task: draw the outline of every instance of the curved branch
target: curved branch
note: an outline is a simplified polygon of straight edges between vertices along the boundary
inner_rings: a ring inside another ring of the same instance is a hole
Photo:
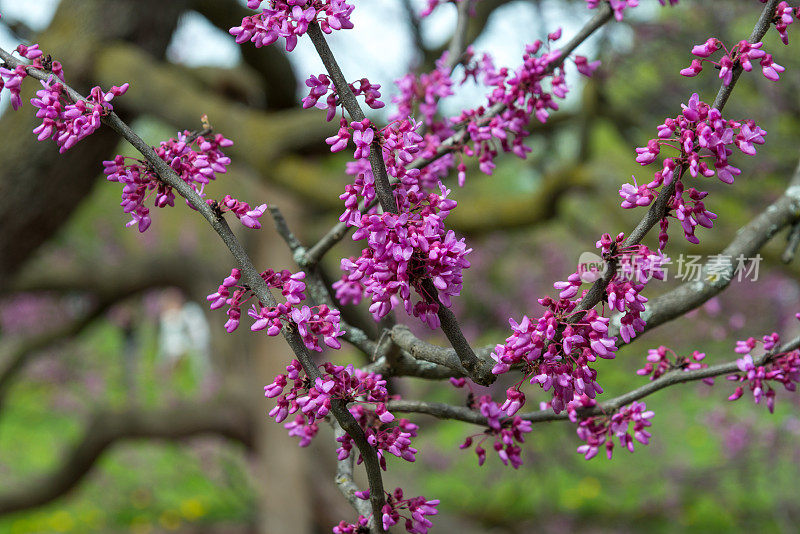
[[[52,344],[75,337],[117,303],[134,295],[155,287],[179,287],[187,292],[191,292],[191,282],[198,279],[201,268],[199,262],[187,262],[185,258],[178,257],[139,262],[129,262],[119,268],[100,266],[81,268],[67,272],[52,272],[45,275],[26,273],[12,285],[17,292],[81,292],[90,295],[94,301],[90,310],[68,323],[53,330],[21,339],[16,339],[0,344],[0,408],[14,379],[33,355]],[[86,273],[92,271],[92,278],[87,277]]]
[[[355,457],[351,454],[346,458],[337,462],[337,468],[335,480],[337,486],[342,494],[356,511],[365,517],[369,517],[371,510],[368,502],[355,496],[355,491],[360,491],[353,478],[353,472]],[[334,435],[337,440],[346,434],[339,424],[332,420],[334,431]]]
[[[22,339],[16,339],[3,344],[0,348],[0,395],[0,410],[2,410],[5,398],[15,378],[24,367],[32,355],[57,342],[74,337],[80,333],[102,315],[111,306],[118,300],[108,300],[96,304],[91,310],[72,322],[52,331]]]
[[[230,156],[246,161],[268,179],[276,170],[275,164],[283,154],[319,148],[318,138],[331,135],[333,127],[321,119],[322,114],[304,110],[263,111],[250,108],[203,89],[201,84],[186,75],[182,68],[144,54],[135,46],[119,43],[104,47],[97,55],[94,65],[94,76],[101,84],[110,85],[126,79],[136,91],[129,91],[114,108],[155,115],[180,129],[198,122],[200,108],[208,115],[216,130],[228,133],[235,143],[225,152]]]
[[[179,440],[203,434],[216,434],[241,443],[251,449],[255,442],[253,432],[254,424],[247,409],[242,404],[228,400],[224,402],[211,402],[203,404],[192,403],[163,410],[128,410],[120,412],[103,412],[93,415],[80,441],[52,473],[30,481],[11,491],[0,494],[0,515],[44,505],[66,494],[80,482],[92,469],[105,450],[121,440],[144,439]]]
[[[693,371],[674,370],[666,373],[659,378],[631,391],[587,409],[578,411],[578,417],[582,418],[611,413],[628,404],[646,397],[660,390],[675,385],[740,372],[736,360]],[[445,419],[452,419],[484,426],[488,425],[487,418],[478,412],[465,407],[454,406],[443,403],[403,400],[387,402],[387,408],[393,412],[426,414]],[[569,415],[565,410],[558,414],[549,409],[517,414],[523,419],[535,423],[564,420],[569,420]],[[775,355],[793,351],[800,348],[800,336],[772,351],[754,359],[754,364],[758,366],[763,365],[772,359]]]
[[[257,48],[248,46],[240,48],[244,62],[259,74],[266,97],[267,108],[275,110],[295,108],[298,104],[297,91],[298,82],[287,55],[278,47],[267,47]],[[205,17],[213,24],[227,34],[229,29],[239,25],[243,18],[254,13],[245,8],[235,0],[192,0],[191,7]]]
[[[391,331],[391,338],[394,343],[409,354],[413,359],[429,362],[450,370],[454,377],[471,375],[462,364],[454,350],[429,343],[416,337],[406,325],[395,325]],[[478,359],[481,372],[491,374],[491,369],[495,362],[489,357],[495,346],[478,348],[475,352]]]

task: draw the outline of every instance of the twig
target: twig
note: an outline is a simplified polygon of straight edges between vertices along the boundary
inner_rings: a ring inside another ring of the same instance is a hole
[[[353,478],[353,472],[355,455],[351,454],[347,458],[338,461],[335,481],[340,491],[357,512],[366,517],[371,516],[371,510],[368,502],[355,496],[355,491],[360,491]],[[334,431],[334,435],[337,440],[345,435],[345,432],[337,422],[331,421]],[[376,520],[374,514],[371,519]]]
[[[646,397],[662,389],[675,385],[740,372],[736,360],[693,371],[673,370],[657,379],[624,394],[587,409],[578,411],[579,418],[611,413],[632,402]],[[478,412],[468,408],[441,403],[406,400],[399,400],[387,402],[387,407],[390,411],[404,413],[422,413],[445,419],[453,419],[484,426],[488,424],[487,418]],[[558,414],[549,409],[518,414],[523,419],[535,423],[564,420],[569,420],[569,414],[564,411]],[[777,355],[792,351],[800,348],[800,336],[774,350],[754,359],[755,366],[764,365]]]
[[[448,48],[448,52],[447,65],[451,71],[456,66],[461,63],[463,54],[466,47],[466,36],[469,24],[469,13],[472,0],[463,0],[458,4],[457,11],[457,23]]]
[[[787,245],[781,257],[782,262],[787,264],[792,262],[800,245],[800,220],[799,220],[793,224],[787,235]]]
[[[297,255],[298,253],[303,254],[305,250],[298,238],[291,231],[285,218],[277,206],[269,205],[268,209],[275,223],[276,229],[279,235],[282,237],[293,254]]]

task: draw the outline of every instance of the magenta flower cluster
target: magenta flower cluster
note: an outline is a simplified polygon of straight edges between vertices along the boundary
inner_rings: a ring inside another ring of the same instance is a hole
[[[22,65],[18,65],[13,69],[8,69],[4,67],[0,67],[0,92],[7,90],[10,96],[11,105],[14,110],[18,110],[22,106],[22,102],[20,94],[22,81],[27,75],[26,67]]]
[[[325,373],[312,383],[297,359],[292,361],[286,368],[286,374],[277,374],[272,383],[264,387],[266,398],[277,398],[277,404],[268,414],[278,422],[282,422],[287,416],[298,412],[312,421],[322,419],[330,412],[331,399],[336,398],[352,401],[361,396],[366,396],[369,401],[383,402],[388,396],[385,387],[386,382],[377,375],[361,373],[364,379],[360,380],[352,366],[347,368],[325,364]],[[288,380],[292,380],[293,384],[288,392],[284,392]],[[386,419],[392,420],[393,416]]]
[[[107,92],[96,86],[91,90],[88,98],[73,103],[65,91],[63,86],[56,78],[63,80],[63,70],[60,63],[43,54],[37,43],[30,46],[20,45],[15,49],[21,56],[32,61],[30,66],[19,65],[12,69],[0,67],[0,91],[9,90],[12,108],[17,111],[22,105],[20,92],[23,79],[28,76],[27,68],[31,67],[51,73],[49,79],[41,81],[43,87],[30,102],[38,110],[36,115],[43,123],[33,130],[40,142],[54,137],[61,153],[73,147],[78,141],[90,135],[100,127],[102,118],[114,109],[110,100],[127,92],[129,84],[125,83],[121,87],[114,86]]]
[[[488,56],[484,56],[483,60],[469,66],[467,71],[472,77],[480,76],[487,87],[491,90],[486,106],[462,111],[460,115],[451,119],[451,124],[467,124],[466,131],[467,139],[473,144],[461,146],[464,155],[478,158],[480,171],[490,175],[495,167],[494,160],[499,151],[514,153],[523,159],[531,149],[524,145],[524,140],[530,133],[525,129],[532,114],[543,124],[549,118],[549,112],[560,109],[554,97],[563,99],[568,92],[564,74],[561,50],[549,50],[549,42],[559,40],[561,31],[548,35],[548,47],[540,39],[525,47],[522,65],[513,72],[506,68],[496,69]],[[496,106],[503,110],[497,115],[491,116],[488,110]],[[543,83],[549,79],[549,88]]]
[[[257,48],[272,44],[280,37],[284,37],[286,50],[291,52],[296,46],[298,38],[306,33],[310,24],[318,23],[323,32],[329,33],[333,30],[350,29],[354,27],[350,19],[354,7],[345,0],[267,0],[267,7],[262,9],[263,0],[248,0],[247,4],[250,9],[261,10],[258,14],[243,18],[240,26],[230,28],[229,33],[235,37],[238,45],[251,40]]]
[[[562,34],[559,30],[548,35],[548,45],[538,40],[525,48],[522,65],[514,71],[506,68],[497,69],[488,53],[477,59],[470,46],[460,60],[464,65],[462,85],[471,79],[484,85],[490,91],[486,104],[478,108],[463,111],[460,115],[445,119],[439,118],[439,107],[442,100],[454,94],[454,82],[447,52],[437,61],[434,71],[417,76],[410,74],[396,81],[400,94],[392,98],[398,109],[391,116],[392,120],[407,118],[417,107],[427,133],[418,148],[420,157],[431,158],[435,156],[442,143],[453,136],[459,127],[463,132],[451,146],[462,155],[477,158],[482,173],[491,174],[495,166],[494,160],[500,151],[514,153],[523,159],[530,150],[523,141],[530,134],[525,129],[532,113],[543,123],[549,116],[549,110],[558,110],[555,98],[564,98],[568,91],[561,62],[564,58],[559,50],[549,50],[549,43],[558,40]],[[456,164],[456,159],[451,153],[428,165],[417,176],[428,183],[444,177]],[[585,57],[577,56],[573,59],[580,73],[590,76],[600,62],[588,62]],[[463,185],[466,167],[463,162],[458,165],[459,184]]]
[[[13,69],[9,69],[4,66],[0,67],[0,94],[4,89],[9,91],[12,108],[17,111],[22,105],[22,101],[20,93],[22,80],[28,76],[27,70],[28,66],[22,65],[18,65]],[[15,50],[22,57],[33,61],[29,66],[38,69],[51,73],[63,81],[63,69],[60,63],[44,55],[38,44],[34,44],[29,46],[23,45],[19,45]]]
[[[215,179],[217,174],[225,173],[231,160],[222,152],[222,148],[230,146],[234,143],[220,134],[208,137],[187,131],[178,134],[177,139],[173,138],[161,143],[155,150],[159,157],[171,166],[179,177],[193,188],[201,197],[205,197],[204,187]],[[103,162],[107,179],[123,185],[122,202],[123,212],[131,214],[132,219],[126,226],[138,225],[139,232],[145,232],[151,223],[150,210],[144,203],[152,196],[154,207],[174,206],[175,195],[172,187],[161,181],[156,172],[146,161],[118,155],[112,160]],[[261,227],[257,219],[265,212],[266,204],[251,209],[247,203],[239,201],[228,195],[220,202],[208,199],[207,203],[222,213],[229,211],[233,212],[245,226],[256,229]]]
[[[90,135],[101,126],[102,117],[114,109],[110,101],[116,96],[122,96],[127,90],[130,84],[126,83],[119,87],[113,85],[109,92],[105,93],[97,86],[92,89],[87,100],[79,100],[74,103],[70,103],[65,94],[62,84],[54,81],[52,76],[46,81],[41,81],[43,88],[36,93],[36,98],[31,99],[31,104],[38,109],[36,116],[42,119],[42,124],[33,130],[40,142],[54,137],[61,153],[71,148],[80,140]]]
[[[311,75],[305,82],[310,94],[302,99],[302,105],[304,109],[315,107],[319,109],[327,110],[326,120],[330,121],[334,118],[340,102],[338,94],[333,83],[327,75],[321,74],[317,76]],[[366,105],[373,109],[381,109],[385,104],[380,99],[380,84],[371,84],[367,78],[363,78],[348,85],[355,96],[364,96]],[[332,148],[333,153],[338,151]]]
[[[262,204],[252,209],[247,202],[241,201],[234,198],[230,195],[226,195],[220,202],[208,201],[209,205],[218,209],[220,213],[224,213],[228,211],[232,212],[240,221],[244,226],[254,229],[261,229],[261,224],[259,218],[263,215],[267,208],[267,204]]]
[[[723,119],[720,112],[699,99],[699,95],[694,92],[687,105],[682,103],[683,113],[674,119],[668,118],[658,129],[658,137],[649,141],[646,146],[636,149],[637,156],[636,161],[645,166],[654,162],[664,146],[678,151],[678,156],[664,158],[661,170],[655,172],[653,180],[646,184],[638,185],[635,179],[633,184],[623,184],[619,190],[623,208],[631,208],[649,205],[655,197],[657,189],[675,182],[675,192],[669,197],[667,217],[673,217],[679,221],[687,240],[695,244],[700,242],[694,231],[697,225],[710,229],[717,215],[707,209],[703,201],[708,193],[691,188],[685,188],[683,182],[684,173],[687,169],[692,177],[702,176],[708,178],[716,175],[724,183],[731,184],[741,171],[728,161],[734,146],[745,154],[752,155],[756,153],[756,145],[764,144],[766,132],[750,120],[741,122]],[[668,224],[666,217],[661,223],[661,232],[659,236],[659,249],[663,250],[667,240],[666,232]]]
[[[532,423],[517,416],[511,417],[506,417],[505,408],[500,406],[487,395],[477,397],[471,392],[468,401],[468,407],[481,413],[487,420],[487,429],[482,433],[467,437],[460,448],[465,449],[471,447],[478,437],[475,452],[478,457],[479,466],[483,465],[486,459],[486,451],[482,445],[490,437],[494,438],[493,448],[505,466],[510,464],[515,470],[522,465],[521,450],[519,444],[524,443],[524,434],[532,432]],[[462,387],[467,384],[466,379],[462,378],[458,379],[451,378],[450,382],[456,387]]]
[[[775,63],[771,55],[762,50],[763,42],[751,43],[743,39],[729,51],[718,38],[709,38],[705,43],[692,47],[692,54],[703,59],[693,59],[690,66],[681,70],[680,74],[689,77],[697,76],[703,69],[703,62],[708,62],[719,70],[719,77],[725,86],[731,84],[734,68],[739,64],[747,73],[752,70],[754,61],[758,60],[763,74],[768,80],[777,81],[780,74],[785,68]],[[724,49],[724,53],[718,62],[706,59],[720,49]]]
[[[318,338],[321,336],[325,345],[337,349],[341,347],[338,337],[345,333],[340,330],[338,310],[332,310],[323,304],[315,307],[299,306],[306,298],[305,292],[304,272],[292,273],[287,270],[277,272],[269,269],[260,274],[268,287],[280,290],[286,301],[275,306],[267,306],[256,298],[249,286],[240,283],[241,273],[239,269],[233,269],[230,276],[224,279],[217,291],[207,297],[212,311],[227,305],[228,320],[224,326],[229,334],[238,328],[241,317],[241,307],[254,298],[256,303],[251,304],[248,314],[254,321],[251,327],[252,331],[266,330],[269,336],[274,336],[279,334],[285,322],[295,324],[307,349],[321,351]]]
[[[427,500],[422,496],[406,499],[403,498],[403,493],[400,488],[396,488],[391,494],[387,493],[386,503],[382,509],[382,523],[385,530],[396,524],[403,518],[407,532],[415,534],[426,534],[432,524],[425,516],[437,515],[437,511],[436,507],[440,501],[438,500]],[[403,515],[403,512],[409,513],[411,517]]]
[[[427,534],[428,530],[433,524],[425,517],[435,515],[439,512],[436,508],[440,500],[428,500],[422,496],[405,499],[401,488],[397,487],[392,493],[386,492],[386,502],[381,511],[382,515],[381,519],[384,530],[388,530],[402,520],[406,531],[412,534]],[[357,534],[368,531],[369,517],[360,516],[354,525],[341,521],[333,530],[334,534]],[[356,497],[365,500],[369,500],[370,490],[355,492]]]
[[[339,299],[354,301],[352,283],[359,283],[372,301],[370,311],[376,317],[384,317],[396,304],[399,297],[408,313],[418,317],[432,328],[440,326],[437,314],[439,302],[448,308],[451,304],[451,296],[459,295],[462,284],[462,270],[470,266],[465,256],[472,250],[466,247],[464,239],[457,239],[453,231],[445,229],[443,220],[457,202],[446,198],[450,191],[441,186],[441,195],[423,192],[416,185],[407,189],[405,200],[410,206],[399,215],[391,213],[367,214],[360,218],[357,229],[353,236],[354,240],[367,239],[367,247],[357,259],[342,259],[341,267],[348,274],[333,286]],[[438,291],[438,296],[429,294],[422,285],[429,278]],[[421,297],[417,302],[413,302],[412,286]]]
[[[392,98],[392,102],[396,105],[396,109],[389,118],[393,120],[403,119],[415,115],[415,106],[417,107],[425,125],[433,128],[434,132],[440,131],[446,123],[436,120],[438,109],[439,100],[453,95],[453,81],[451,77],[451,69],[448,64],[449,52],[445,51],[443,55],[436,61],[434,70],[429,73],[417,74],[410,72],[394,82],[400,93]],[[467,54],[472,55],[472,49],[468,48]]]
[[[564,281],[555,283],[554,287],[560,291],[558,299],[547,297],[538,300],[546,309],[545,314],[538,319],[532,320],[526,316],[518,323],[510,318],[512,333],[503,344],[498,344],[492,356],[496,363],[492,371],[495,375],[506,373],[515,365],[521,368],[525,378],[507,391],[507,401],[503,406],[510,417],[525,404],[525,396],[519,389],[525,380],[538,385],[545,391],[552,391],[552,400],[548,403],[555,413],[560,413],[575,399],[584,396],[591,400],[603,390],[596,381],[597,372],[588,365],[600,358],[612,359],[617,348],[617,339],[608,333],[610,320],[593,309],[581,312],[576,309],[588,290],[578,293],[586,275],[579,269]],[[619,267],[607,287],[605,301],[611,309],[622,313],[620,334],[626,343],[644,329],[645,322],[641,317],[647,298],[640,294],[651,278],[663,279],[662,265],[664,258],[651,252],[646,246],[640,245],[624,248],[619,245],[623,239],[622,233],[614,241],[605,233],[597,243],[606,261]]]
[[[778,32],[781,40],[786,45],[788,45],[788,26],[792,24],[795,19],[800,19],[800,6],[793,8],[785,1],[781,1],[776,7],[776,12],[773,21]]]
[[[386,470],[385,452],[410,462],[415,461],[416,449],[411,446],[411,439],[417,435],[418,426],[405,419],[397,420],[387,409],[385,404],[389,399],[385,381],[380,375],[358,369],[350,365],[346,367],[335,365],[329,362],[322,365],[322,376],[311,381],[297,360],[293,360],[286,368],[287,373],[276,376],[271,384],[265,386],[265,396],[278,399],[276,405],[268,414],[278,422],[283,422],[290,414],[296,414],[294,420],[284,424],[290,435],[300,437],[300,447],[306,447],[318,431],[317,422],[327,416],[331,408],[331,401],[337,399],[349,405],[348,409],[362,428],[370,445],[376,449],[381,469]],[[348,432],[336,439],[340,443],[337,451],[338,459],[343,460],[349,457],[356,445]],[[292,384],[289,390],[285,391],[290,379]],[[363,461],[360,453],[356,463]]]
[[[691,357],[679,355],[672,350],[662,345],[655,349],[648,349],[647,362],[642,369],[637,370],[636,374],[642,376],[650,376],[650,380],[654,380],[668,372],[674,370],[692,371],[707,368],[709,364],[701,363],[706,355],[698,351],[693,351]],[[709,385],[713,385],[715,379],[711,378],[707,378],[702,381]]]
[[[649,420],[654,416],[654,412],[646,409],[645,403],[635,401],[630,405],[622,408],[611,416],[598,416],[585,418],[578,423],[577,433],[579,438],[586,443],[577,448],[577,452],[584,455],[587,461],[598,454],[600,447],[605,446],[607,457],[611,459],[615,445],[614,438],[618,438],[620,445],[632,452],[634,451],[634,440],[647,445],[651,436],[650,432],[645,429],[651,425]]]
[[[385,452],[409,462],[415,462],[417,449],[411,446],[411,439],[417,436],[418,426],[406,419],[402,418],[397,420],[395,425],[386,425],[394,419],[383,404],[379,404],[373,409],[361,404],[356,404],[348,409],[364,431],[369,443],[376,451],[380,466],[384,471],[387,469]],[[336,439],[340,445],[337,449],[338,459],[342,460],[348,458],[356,446],[352,437],[348,432]],[[362,463],[363,459],[360,453],[355,462],[358,464]]]
[[[739,383],[734,392],[728,399],[733,401],[742,397],[745,385],[749,388],[753,395],[755,403],[759,404],[764,398],[770,412],[774,411],[776,392],[771,385],[777,383],[782,384],[787,391],[795,392],[800,378],[800,350],[771,354],[763,364],[756,366],[752,354],[760,343],[762,350],[768,352],[776,350],[780,343],[780,337],[776,332],[770,335],[766,335],[760,340],[752,338],[742,341],[737,341],[735,352],[745,355],[737,361],[737,366],[741,372],[728,377],[728,379]]]

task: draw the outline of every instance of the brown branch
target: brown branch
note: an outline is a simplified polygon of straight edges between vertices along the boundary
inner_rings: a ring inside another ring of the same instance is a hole
[[[54,471],[37,479],[27,481],[14,489],[0,494],[0,515],[41,506],[66,494],[80,482],[92,469],[105,450],[120,441],[138,439],[178,440],[204,434],[215,434],[243,444],[249,448],[253,448],[255,441],[253,433],[254,424],[246,407],[240,403],[228,400],[224,402],[193,403],[161,410],[127,410],[120,412],[100,412],[92,416],[82,438]]]
[[[0,345],[0,409],[11,385],[18,374],[37,353],[54,344],[77,336],[104,314],[112,306],[134,295],[156,287],[179,287],[188,292],[192,289],[191,284],[202,270],[199,262],[186,262],[186,258],[163,258],[155,261],[129,262],[118,268],[100,265],[59,272],[26,274],[14,282],[13,287],[21,292],[85,293],[92,301],[91,308],[80,316],[55,329],[23,338],[12,339]],[[91,271],[93,276],[87,278],[86,273]]]
[[[258,48],[250,46],[240,47],[244,62],[258,73],[266,98],[267,108],[272,110],[289,109],[296,107],[298,103],[297,94],[298,81],[286,53],[279,47],[266,47]],[[226,33],[231,28],[239,25],[243,18],[254,13],[241,5],[235,0],[192,0],[191,7],[208,19],[213,24]]]
[[[14,339],[0,346],[0,410],[1,412],[7,393],[14,380],[33,356],[44,349],[58,342],[70,339],[78,335],[98,318],[102,316],[109,307],[118,300],[106,300],[94,305],[91,310],[68,324],[48,332],[21,339]]]
[[[620,408],[670,386],[740,372],[736,360],[693,371],[675,370],[666,373],[659,378],[624,394],[601,403],[594,407],[579,411],[577,417],[582,418],[612,413]],[[478,412],[468,408],[441,403],[405,400],[387,402],[387,407],[390,411],[404,413],[422,413],[445,419],[452,419],[484,426],[488,424],[487,418]],[[565,410],[558,414],[549,409],[517,414],[523,419],[536,423],[564,420],[569,420],[569,415]],[[800,336],[778,348],[753,359],[757,367],[763,365],[777,355],[792,351],[800,348]]]

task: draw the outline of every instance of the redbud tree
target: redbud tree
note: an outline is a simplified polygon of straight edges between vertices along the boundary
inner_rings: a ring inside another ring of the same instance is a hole
[[[481,175],[491,175],[502,152],[525,159],[536,139],[532,125],[552,120],[570,90],[566,74],[614,76],[599,60],[574,53],[587,38],[637,8],[638,0],[586,0],[593,17],[572,36],[558,28],[523,47],[517,64],[501,65],[466,41],[466,28],[479,0],[458,0],[455,35],[430,72],[410,73],[396,81],[396,94],[388,101],[381,95],[386,80],[370,80],[356,72],[344,74],[327,41],[330,34],[360,31],[350,18],[359,5],[352,0],[248,0],[252,13],[228,32],[241,47],[280,46],[291,54],[300,40],[310,40],[326,71],[307,74],[301,107],[323,109],[334,134],[318,143],[348,155],[339,222],[312,243],[301,243],[277,205],[258,199],[241,200],[225,193],[226,150],[237,141],[238,131],[215,132],[212,118],[155,146],[148,145],[114,111],[114,104],[137,88],[127,83],[81,95],[70,86],[70,73],[36,44],[0,51],[0,89],[17,113],[33,113],[42,121],[32,134],[64,154],[100,128],[111,128],[138,151],[138,157],[117,156],[101,163],[107,179],[121,187],[121,206],[130,226],[143,233],[158,223],[158,209],[187,203],[187,221],[205,220],[230,251],[232,270],[208,296],[209,308],[223,312],[226,332],[249,327],[254,335],[283,336],[289,346],[284,371],[263,387],[269,415],[306,448],[324,424],[333,426],[339,467],[335,483],[354,508],[354,515],[331,527],[334,533],[427,532],[434,527],[440,495],[412,496],[392,483],[389,456],[412,462],[426,451],[417,449],[418,413],[464,422],[463,448],[474,452],[479,467],[493,457],[514,470],[523,464],[523,442],[535,439],[534,425],[557,420],[575,428],[575,452],[593,461],[648,444],[657,415],[645,405],[647,396],[681,383],[702,381],[712,385],[719,401],[749,398],[773,411],[778,390],[794,391],[800,378],[800,339],[783,340],[776,331],[733,342],[729,358],[707,358],[700,347],[689,355],[664,347],[641,346],[642,363],[636,387],[614,397],[605,396],[597,359],[609,359],[648,330],[692,311],[727,288],[737,266],[723,258],[752,257],[780,230],[800,221],[800,172],[795,175],[782,196],[743,227],[722,254],[703,265],[701,281],[684,284],[653,300],[647,292],[664,279],[672,242],[683,239],[694,245],[713,234],[718,217],[707,189],[715,179],[735,189],[742,159],[759,157],[769,138],[754,117],[729,117],[725,108],[741,76],[760,76],[779,84],[784,68],[776,61],[789,50],[766,50],[761,39],[775,31],[785,46],[800,9],[783,0],[753,1],[753,32],[727,43],[714,36],[686,51],[686,68],[659,76],[718,77],[717,95],[694,92],[670,104],[673,112],[630,152],[643,171],[619,184],[619,208],[642,212],[634,228],[598,227],[596,264],[578,263],[537,300],[541,307],[508,319],[507,337],[492,346],[476,348],[464,333],[452,308],[470,277],[472,245],[448,226],[448,215],[461,207],[451,197],[453,188],[466,188]],[[236,219],[250,231],[277,231],[289,248],[298,267],[293,271],[257,266],[228,224]],[[401,397],[386,381],[431,379],[464,393],[465,404],[453,405]],[[317,267],[346,238],[363,248],[358,256],[340,258],[341,277],[329,285]],[[379,327],[377,337],[346,321],[339,308],[364,302]],[[452,115],[444,105],[466,83],[478,84],[486,97]],[[347,343],[368,356],[370,363],[333,364],[330,355]],[[438,346],[415,334],[420,326],[443,334],[450,346]],[[41,86],[29,103],[20,98],[23,82]],[[481,389],[501,379],[511,385],[494,397]],[[441,7],[443,0],[428,0],[422,19]],[[353,473],[363,468],[368,485],[358,486]],[[538,391],[546,399],[534,406],[527,399]],[[397,321],[402,310],[414,328]],[[658,0],[665,10],[678,1]],[[370,110],[387,110],[384,121]]]

